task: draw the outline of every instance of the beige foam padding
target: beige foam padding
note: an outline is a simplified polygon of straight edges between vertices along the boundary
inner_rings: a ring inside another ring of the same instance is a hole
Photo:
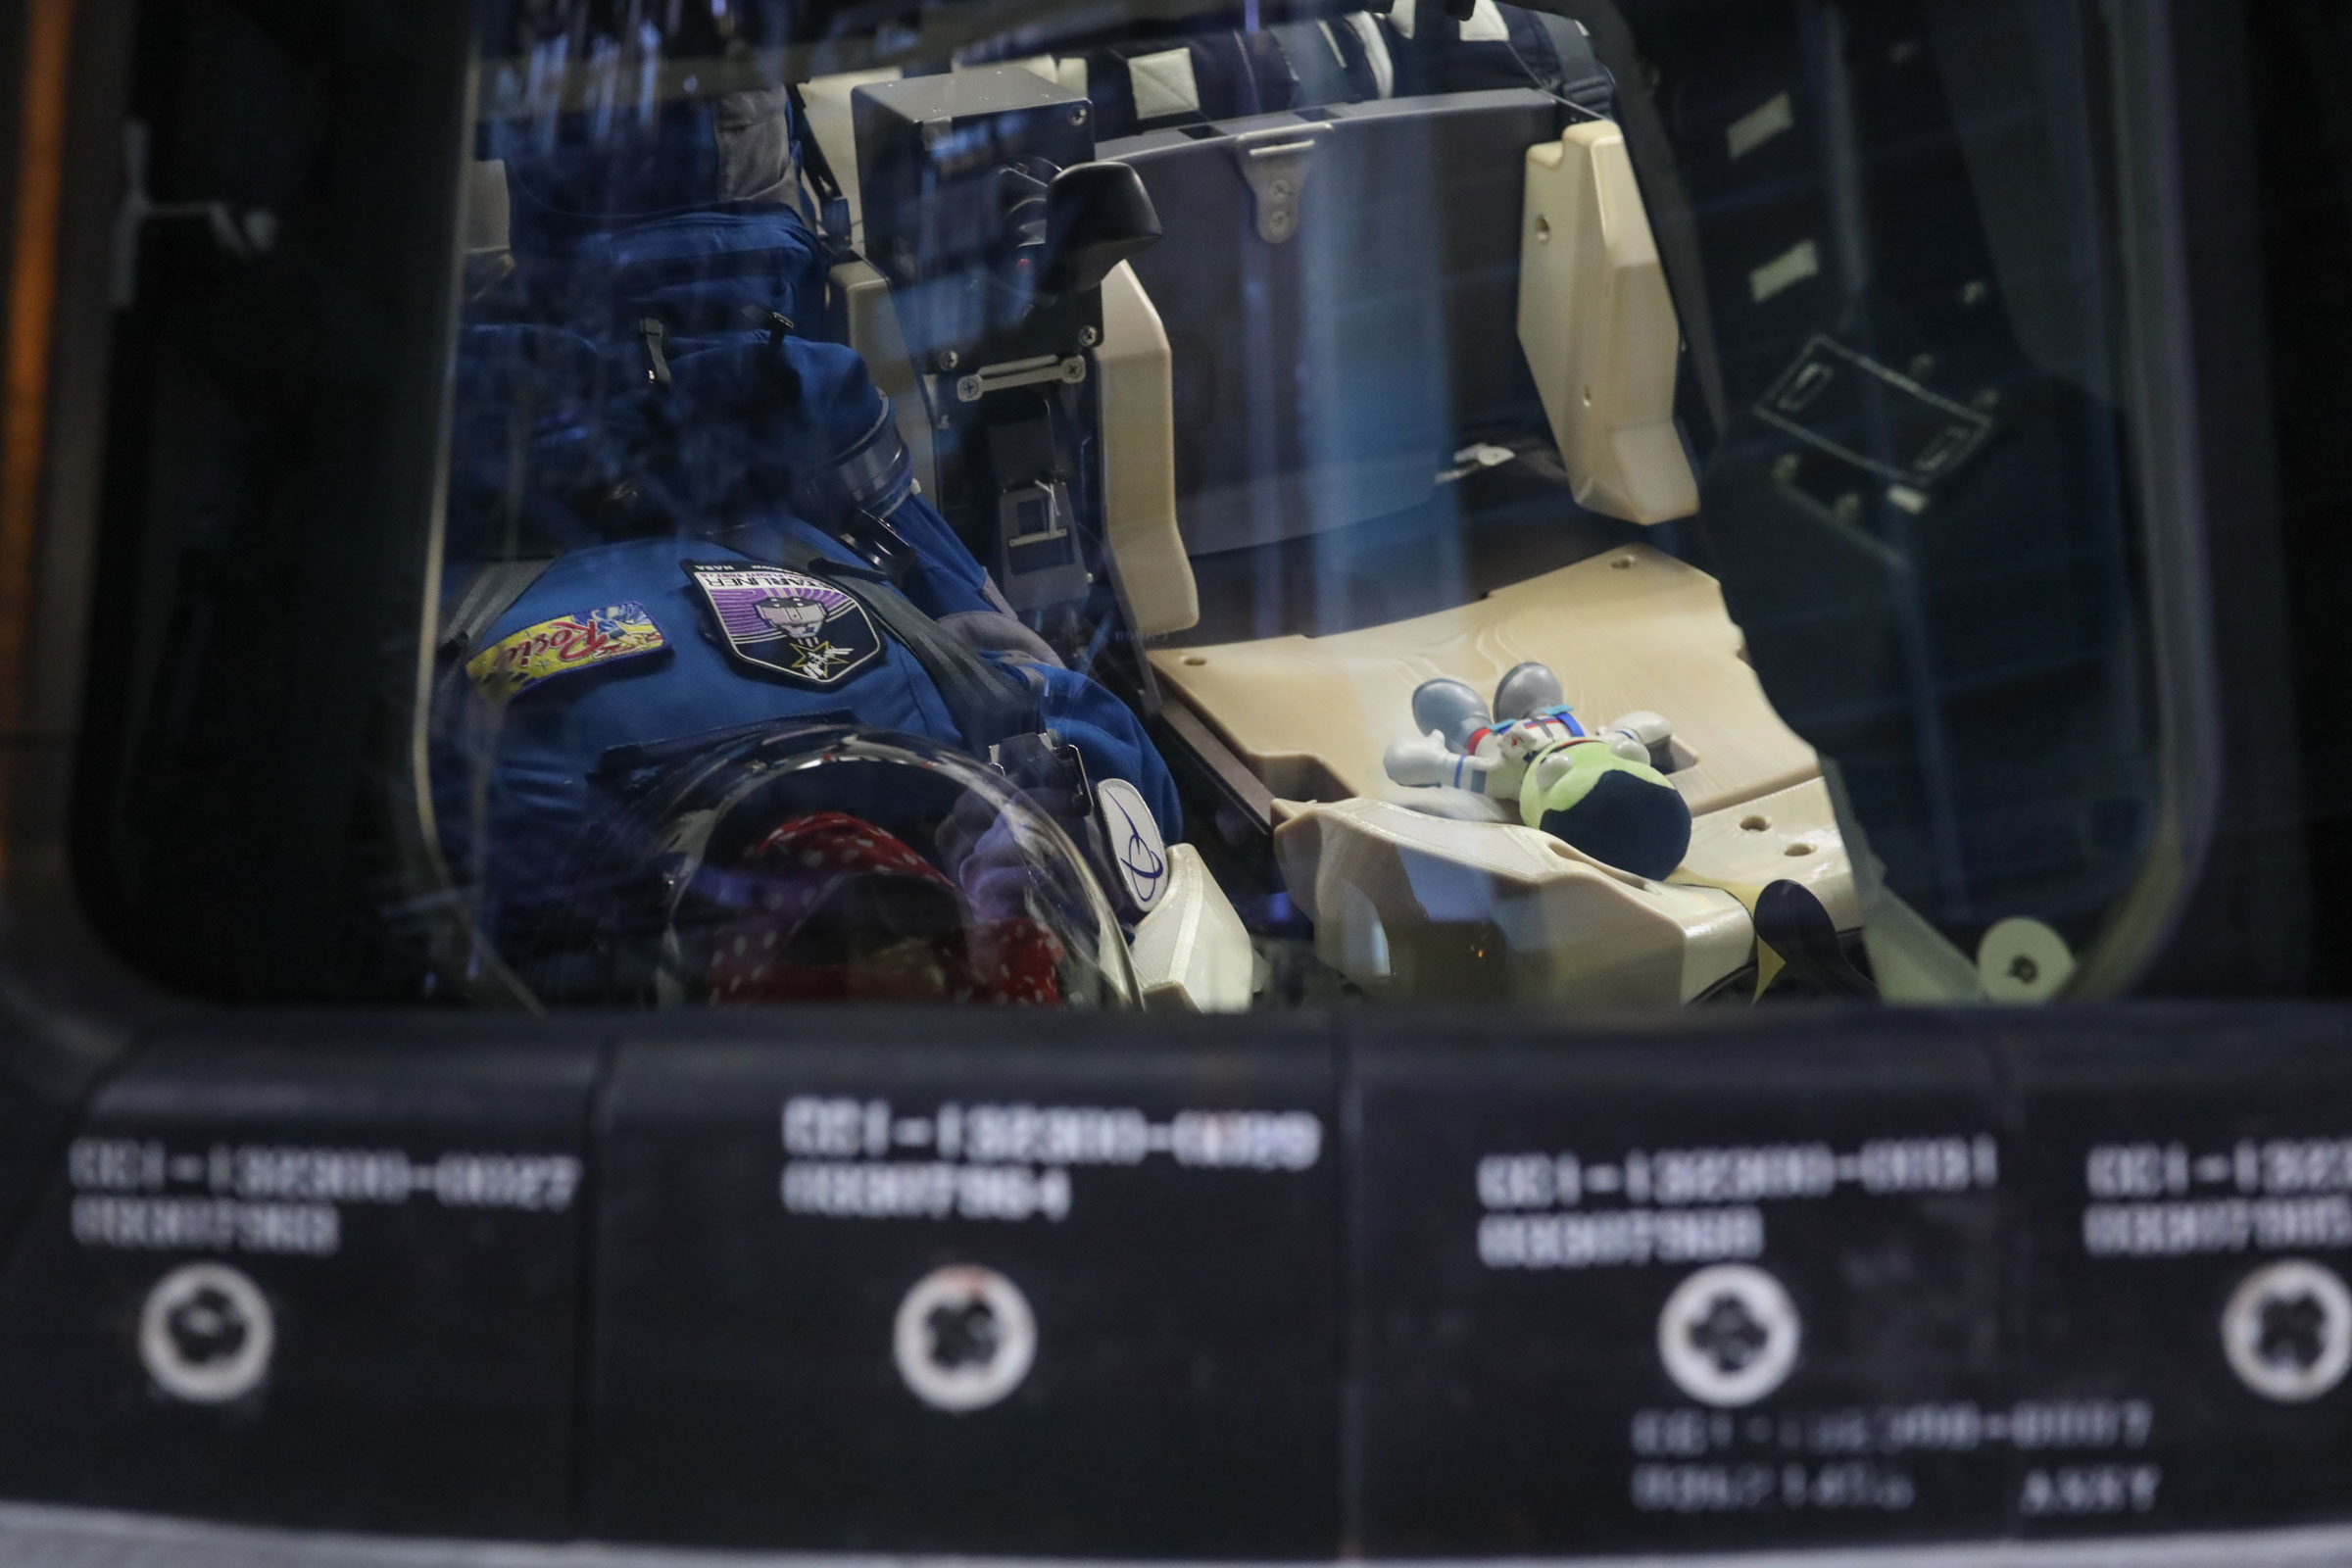
[[[951,68],[952,73],[959,74],[974,71],[1009,67],[1024,69],[1048,81],[1058,82],[1054,58],[1051,54],[981,62],[952,61]]]
[[[907,352],[887,281],[877,270],[863,260],[852,260],[832,268],[829,281],[844,310],[849,345],[864,362],[875,386],[891,402],[895,423],[908,451],[916,483],[926,495],[937,496],[931,418],[911,358]]]
[[[801,85],[800,92],[808,128],[840,187],[849,211],[852,247],[862,250],[862,214],[851,98],[856,87],[903,78],[902,68],[891,67],[812,77]]]
[[[1490,696],[1502,673],[1523,661],[1541,661],[1554,669],[1575,711],[1589,723],[1605,723],[1630,710],[1648,710],[1665,715],[1695,761],[1669,776],[1697,815],[1788,788],[1819,774],[1813,752],[1778,717],[1740,652],[1740,640],[1714,581],[1704,573],[1647,547],[1634,545],[1510,585],[1477,602],[1416,618],[1322,638],[1294,636],[1152,652],[1155,673],[1279,798],[1331,802],[1361,796],[1429,808],[1435,793],[1393,784],[1381,763],[1388,743],[1411,731],[1410,695],[1424,679],[1457,677]]]
[[[1510,36],[1507,24],[1493,0],[1475,0],[1471,16],[1459,24],[1458,36],[1460,42],[1509,42]]]
[[[1180,47],[1166,51],[1131,57],[1127,63],[1135,116],[1141,122],[1200,110],[1200,97],[1189,49]]]
[[[1315,925],[1316,955],[1377,999],[1399,1001],[1492,1001],[1566,1004],[1678,1004],[1690,1001],[1750,960],[1752,922],[1738,899],[1723,890],[1649,881],[1597,863],[1548,834],[1523,826],[1437,817],[1388,802],[1360,800],[1308,807],[1276,831],[1276,851],[1293,897]]]
[[[1180,843],[1168,847],[1169,883],[1155,907],[1137,924],[1130,951],[1146,1006],[1155,1010],[1200,1012],[1247,1010],[1252,994],[1255,956],[1247,928],[1192,845]]]
[[[1621,131],[1612,122],[1588,122],[1569,127],[1558,142],[1537,144],[1526,152],[1518,323],[1520,340],[1580,506],[1646,525],[1690,514],[1697,508],[1697,485],[1672,417],[1680,326]]]
[[[461,227],[463,253],[468,257],[492,255],[511,249],[511,196],[504,160],[476,160],[467,164],[463,186]]]
[[[1820,900],[1839,930],[1856,929],[1862,922],[1851,863],[1836,821],[1827,785],[1819,777],[1694,818],[1690,848],[1671,881],[1725,887],[1751,906],[1763,887],[1776,880],[1792,880],[1804,886]]]
[[[950,69],[956,74],[999,66],[1017,67],[1082,96],[1088,91],[1088,72],[1085,58],[1081,56],[1056,58],[1050,54],[1015,59],[973,63],[953,62]]]
[[[1106,542],[1139,635],[1152,636],[1190,628],[1200,618],[1197,586],[1179,529],[1174,480],[1172,368],[1169,341],[1159,315],[1128,264],[1120,263],[1102,285],[1103,335],[1097,356],[1104,471]]]

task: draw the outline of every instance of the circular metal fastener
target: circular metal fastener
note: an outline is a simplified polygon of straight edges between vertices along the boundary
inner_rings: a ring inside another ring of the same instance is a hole
[[[2049,1001],[2058,995],[2074,972],[2077,964],[2064,939],[2051,927],[2031,918],[2013,917],[1996,922],[1983,935],[1978,952],[1979,977],[1989,1001],[2007,1004],[2032,1004]]]
[[[2352,1292],[2334,1271],[2308,1259],[2284,1259],[2253,1270],[2232,1294],[2221,1316],[2223,1348],[2232,1369],[2251,1391],[2268,1399],[2291,1403],[2312,1400],[2335,1388],[2352,1368]]]
[[[959,356],[955,350],[942,350],[937,356],[937,364],[942,370],[953,371],[959,365]]]
[[[252,1392],[268,1371],[274,1349],[274,1315],[262,1292],[247,1275],[228,1265],[209,1262],[184,1265],[167,1274],[150,1290],[141,1314],[138,1345],[142,1362],[159,1387],[175,1397],[195,1403],[223,1403]]]
[[[1082,347],[1094,347],[1100,340],[1100,334],[1096,328],[1090,325],[1081,327],[1078,333],[1078,340]]]
[[[1795,1365],[1801,1339],[1800,1317],[1784,1287],[1771,1274],[1746,1264],[1726,1263],[1703,1268],[1683,1281],[1669,1297],[1658,1320],[1658,1350],[1666,1371],[1683,1393],[1706,1404],[1727,1407],[1750,1404],[1779,1388]]]
[[[953,1412],[974,1411],[1002,1400],[1021,1383],[1033,1364],[1037,1347],[1036,1322],[1024,1295],[1005,1276],[979,1265],[949,1265],[924,1276],[907,1294],[896,1314],[893,1356],[909,1390],[932,1407]]]

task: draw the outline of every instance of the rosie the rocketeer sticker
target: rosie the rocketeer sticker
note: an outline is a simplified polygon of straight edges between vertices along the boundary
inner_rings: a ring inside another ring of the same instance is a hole
[[[732,657],[757,670],[815,689],[831,689],[882,655],[881,639],[863,607],[847,593],[816,578],[784,568],[747,563],[680,563],[700,589]]]
[[[503,702],[553,677],[659,652],[667,644],[643,605],[633,601],[560,616],[522,628],[470,659],[465,668],[484,696]]]

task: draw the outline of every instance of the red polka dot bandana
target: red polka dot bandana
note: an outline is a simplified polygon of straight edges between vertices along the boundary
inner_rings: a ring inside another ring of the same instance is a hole
[[[975,923],[954,882],[901,840],[870,823],[842,812],[825,810],[789,818],[744,853],[741,863],[755,876],[751,908],[716,929],[708,971],[709,995],[714,1002],[953,1001],[1053,1005],[1060,1003],[1057,969],[1065,949],[1053,933],[1028,916]],[[963,912],[962,929],[938,935],[913,935],[867,948],[842,963],[789,962],[784,956],[810,917],[821,913],[851,878],[909,878],[935,887]]]

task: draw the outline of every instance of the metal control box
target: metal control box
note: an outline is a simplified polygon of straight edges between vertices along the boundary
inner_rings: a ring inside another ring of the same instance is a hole
[[[906,348],[923,370],[943,374],[1075,355],[1101,338],[1101,299],[1092,291],[1040,298],[1046,188],[1054,172],[1094,158],[1095,140],[1089,100],[1020,66],[999,66],[859,86],[851,99],[868,259],[889,278]]]

